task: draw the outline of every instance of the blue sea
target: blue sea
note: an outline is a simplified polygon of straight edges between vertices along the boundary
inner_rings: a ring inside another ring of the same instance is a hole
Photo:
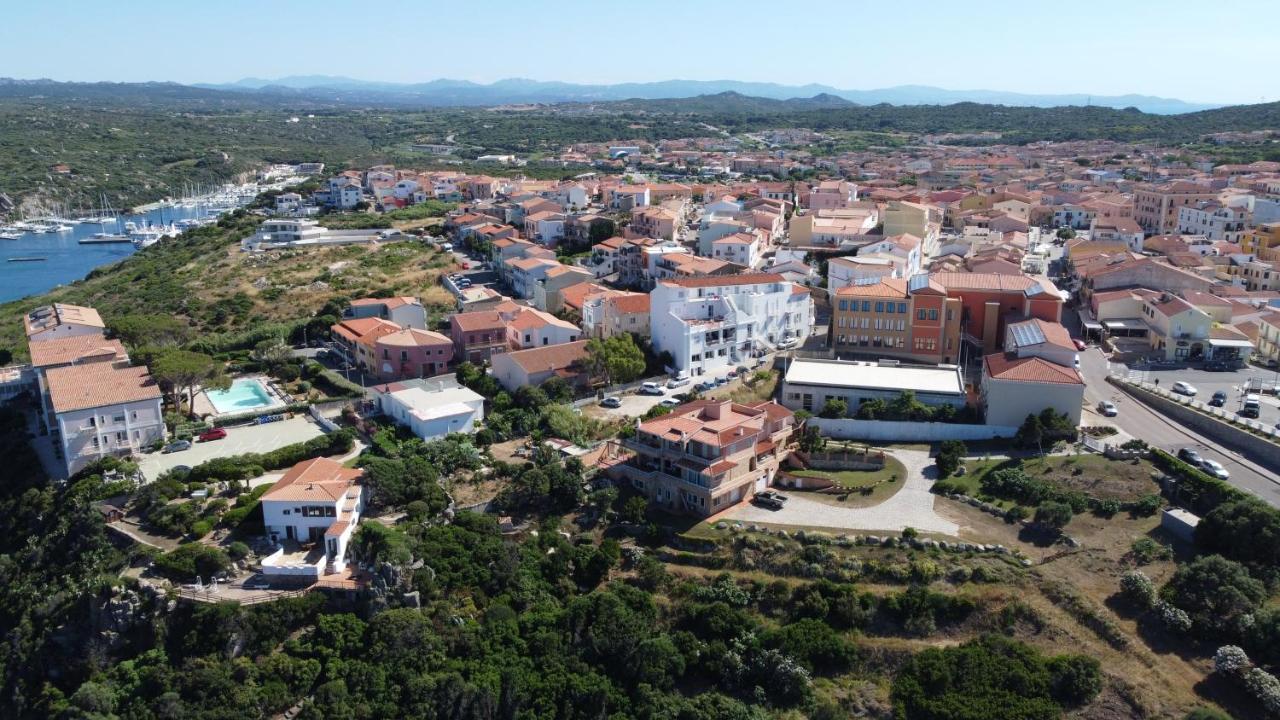
[[[48,291],[57,286],[81,279],[95,268],[116,262],[133,254],[137,250],[132,243],[91,244],[81,245],[77,240],[102,232],[122,232],[123,222],[129,219],[139,225],[146,223],[161,225],[187,218],[199,217],[205,211],[196,208],[164,207],[141,214],[121,215],[120,225],[76,224],[71,232],[59,233],[26,233],[18,240],[0,240],[0,303]],[[29,262],[8,262],[12,257],[45,257],[45,261]]]

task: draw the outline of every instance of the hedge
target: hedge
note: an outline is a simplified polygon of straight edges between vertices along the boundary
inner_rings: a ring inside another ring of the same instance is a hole
[[[210,460],[193,467],[185,478],[188,482],[229,481],[247,479],[261,474],[266,471],[286,468],[308,459],[349,452],[354,445],[355,432],[348,427],[335,432],[314,438],[305,442],[286,446],[267,453],[252,453]]]
[[[1177,500],[1197,514],[1203,516],[1222,503],[1249,498],[1251,496],[1218,479],[1211,476],[1172,455],[1160,449],[1151,448],[1151,459],[1154,465],[1168,474],[1178,479],[1178,495]]]

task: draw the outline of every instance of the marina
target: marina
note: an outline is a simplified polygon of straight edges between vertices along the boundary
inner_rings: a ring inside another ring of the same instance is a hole
[[[23,220],[0,221],[0,279],[0,303],[42,292],[83,278],[95,268],[122,260],[142,249],[176,236],[186,230],[216,221],[220,215],[247,204],[262,191],[282,187],[284,183],[265,185],[251,183],[244,185],[226,185],[214,192],[192,197],[142,206],[135,212],[122,213],[107,208],[97,211],[65,211]],[[76,219],[67,219],[73,212]]]

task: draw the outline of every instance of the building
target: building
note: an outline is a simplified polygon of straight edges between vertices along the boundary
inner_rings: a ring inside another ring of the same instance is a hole
[[[1180,181],[1163,185],[1142,185],[1134,189],[1134,211],[1133,218],[1147,234],[1163,235],[1173,233],[1177,230],[1180,208],[1194,206],[1198,203],[1216,200],[1216,192],[1206,186]]]
[[[610,468],[609,474],[627,482],[657,505],[667,510],[705,517],[725,510],[767,488],[787,454],[787,447],[795,426],[794,413],[775,403],[767,402],[745,405],[726,400],[703,399],[677,407],[670,414],[637,425],[635,436],[624,441],[625,447],[635,453],[628,461]]]
[[[343,319],[355,319],[375,317],[390,321],[404,328],[415,328],[426,331],[426,312],[420,301],[414,297],[403,296],[388,298],[368,298],[353,300],[343,312]]]
[[[579,389],[583,389],[589,384],[590,378],[581,365],[587,356],[585,339],[574,342],[514,351],[491,356],[492,375],[506,389],[513,392],[520,387],[541,385],[553,377],[560,377]]]
[[[873,282],[881,279],[902,277],[899,267],[890,259],[882,257],[873,258],[853,256],[839,256],[828,259],[827,290],[833,293],[841,288],[870,281]]]
[[[1280,260],[1280,223],[1266,223],[1258,226],[1242,235],[1241,244],[1242,251],[1246,254],[1253,255],[1261,259],[1275,261]]]
[[[484,421],[484,397],[465,387],[448,387],[440,380],[410,380],[382,385],[371,388],[378,406],[384,415],[409,429],[418,437],[425,441],[440,439],[451,433],[473,433]]]
[[[54,440],[70,476],[97,460],[108,455],[122,457],[134,455],[165,438],[161,391],[145,367],[118,367],[108,361],[81,365],[74,364],[51,368],[44,372],[44,382],[48,395],[48,406],[53,416]]]
[[[933,407],[949,405],[958,409],[966,406],[967,398],[962,371],[955,365],[921,366],[902,365],[896,362],[869,362],[795,359],[788,365],[780,396],[782,404],[789,409],[818,413],[829,399],[843,400],[852,414],[862,403],[872,400],[892,401],[908,390],[913,392],[920,402]]]
[[[807,289],[784,280],[781,275],[768,273],[746,273],[735,275],[665,280],[659,281],[650,295],[650,330],[654,352],[671,352],[676,370],[697,374],[734,367],[757,355],[782,347],[794,347],[804,342],[810,332],[813,316],[812,300]]]
[[[508,349],[508,332],[506,320],[495,310],[484,310],[453,314],[450,319],[451,334],[456,356],[459,360],[477,364],[482,364],[491,361],[494,355],[505,353]]]
[[[1247,207],[1226,205],[1216,201],[1201,201],[1192,205],[1179,207],[1177,233],[1185,235],[1201,235],[1215,242],[1240,243],[1249,222],[1249,212]]]
[[[828,180],[820,182],[811,188],[807,197],[807,207],[813,210],[847,208],[857,200],[857,185],[841,180]]]
[[[1144,231],[1133,218],[1123,218],[1101,219],[1095,218],[1090,226],[1090,240],[1096,242],[1122,243],[1135,253],[1143,250]]]
[[[712,256],[716,259],[754,269],[761,261],[762,243],[758,234],[751,232],[744,232],[727,235],[712,242]]]
[[[1085,386],[1083,379],[1073,367],[1064,366],[1035,355],[1021,357],[1011,352],[992,354],[984,357],[980,394],[985,413],[986,424],[1014,428],[1021,426],[1028,415],[1039,415],[1045,408],[1051,408],[1069,418],[1073,425],[1080,425]]]
[[[102,318],[94,308],[58,303],[39,307],[23,316],[24,329],[29,343],[36,343],[73,336],[91,335],[101,336],[105,328]]]
[[[1004,350],[1017,358],[1038,357],[1065,367],[1073,367],[1077,359],[1077,351],[1068,331],[1060,324],[1034,318],[1028,320],[1009,324],[1006,328]]]
[[[442,334],[412,327],[406,328],[380,317],[368,317],[344,321],[331,327],[336,349],[346,354],[347,359],[372,377],[382,382],[402,379],[425,377],[444,373],[453,359],[454,343]]]
[[[46,376],[47,372],[55,368],[77,366],[104,364],[122,368],[129,366],[129,358],[123,345],[117,340],[109,340],[100,334],[71,335],[63,338],[31,343],[29,349],[34,387],[41,403],[42,412],[41,418],[45,428],[54,426],[54,418],[51,412],[48,384]]]
[[[591,337],[606,338],[626,332],[644,338],[650,337],[650,295],[643,293],[598,293],[587,298],[584,303],[583,316],[584,333]]]
[[[365,507],[365,488],[362,483],[363,469],[345,467],[337,461],[327,458],[316,458],[296,464],[266,491],[260,499],[266,533],[279,548],[262,561],[263,573],[269,576],[294,577],[301,581],[313,581],[326,574],[339,573],[346,569],[348,545]]]

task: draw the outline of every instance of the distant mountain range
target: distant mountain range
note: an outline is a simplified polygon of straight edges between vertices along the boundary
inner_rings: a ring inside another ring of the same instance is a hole
[[[398,83],[367,81],[338,76],[312,75],[273,79],[249,78],[226,84],[196,84],[201,88],[293,95],[321,101],[408,105],[489,105],[574,102],[583,103],[641,99],[675,99],[727,93],[778,100],[807,99],[816,96],[862,105],[944,105],[967,102],[1013,106],[1046,107],[1091,105],[1121,109],[1131,107],[1150,113],[1175,114],[1220,107],[1216,105],[1143,95],[1029,94],[988,90],[951,90],[928,86],[908,85],[871,90],[846,90],[818,84],[794,85],[726,80],[711,81],[671,80],[654,82],[594,85],[512,78],[484,84],[461,80],[440,79],[422,83]]]

